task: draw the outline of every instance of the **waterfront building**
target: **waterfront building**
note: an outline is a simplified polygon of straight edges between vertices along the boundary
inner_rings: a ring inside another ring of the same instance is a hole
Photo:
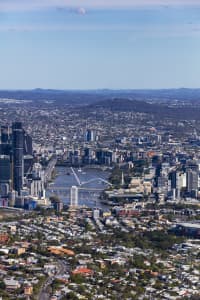
[[[44,186],[45,182],[45,173],[42,169],[42,168],[41,164],[37,163],[36,162],[33,166],[30,182],[29,186],[30,188],[30,192],[31,196],[35,197],[39,199],[43,198],[45,195],[45,190]]]
[[[78,187],[76,186],[72,186],[70,192],[70,207],[78,207]]]
[[[55,201],[53,205],[55,210],[57,211],[55,212],[61,212],[63,209],[63,202],[59,201]]]
[[[93,219],[97,220],[98,219],[100,218],[100,210],[96,208],[93,210]]]

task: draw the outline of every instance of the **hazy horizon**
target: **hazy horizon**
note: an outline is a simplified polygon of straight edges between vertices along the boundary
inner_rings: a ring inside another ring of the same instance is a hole
[[[166,89],[186,87],[199,88],[200,66],[199,56],[200,48],[200,24],[199,20],[200,2],[196,0],[168,0],[164,1],[158,0],[110,0],[106,1],[94,0],[83,1],[79,0],[33,0],[1,0],[0,7],[0,37],[1,41],[0,54],[1,71],[0,76],[0,89],[33,89],[40,87],[47,89],[82,90],[107,89]]]
[[[76,88],[72,89],[68,88],[64,88],[58,89],[50,88],[32,87],[34,88],[16,88],[18,89],[10,88],[6,89],[4,88],[0,88],[0,91],[35,91],[39,90],[44,91],[82,91],[105,91],[150,91],[171,90],[200,90],[200,87],[194,87],[196,88],[190,87],[179,87],[171,88],[169,87],[163,88],[123,88],[111,89],[113,88],[83,88],[85,89]]]

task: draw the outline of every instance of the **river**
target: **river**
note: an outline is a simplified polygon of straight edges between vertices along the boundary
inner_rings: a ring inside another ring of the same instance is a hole
[[[110,174],[108,171],[104,171],[100,169],[88,168],[79,169],[74,167],[74,170],[82,184],[81,188],[84,188],[84,190],[80,189],[78,195],[79,205],[85,205],[89,207],[96,207],[104,209],[107,207],[101,203],[99,197],[102,191],[106,188],[107,184],[98,178],[108,180]],[[53,182],[49,186],[47,190],[47,196],[50,196],[52,194],[57,194],[62,200],[64,204],[70,204],[70,188],[73,186],[78,186],[78,182],[70,168],[62,167],[56,167],[56,173],[57,175]],[[87,181],[94,180],[94,179],[98,179],[97,180],[90,182]]]

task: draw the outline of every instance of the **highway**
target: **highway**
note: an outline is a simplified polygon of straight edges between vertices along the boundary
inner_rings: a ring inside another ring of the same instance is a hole
[[[47,168],[45,170],[45,181],[48,182],[51,178],[52,172],[55,167],[56,163],[57,163],[57,159],[56,157],[52,157],[48,164]]]

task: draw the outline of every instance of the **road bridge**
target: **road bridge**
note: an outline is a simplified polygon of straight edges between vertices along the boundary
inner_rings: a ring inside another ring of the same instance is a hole
[[[52,172],[55,167],[55,166],[57,162],[57,159],[54,155],[49,162],[45,170],[45,180],[47,183],[50,179],[51,181]]]
[[[4,206],[0,206],[0,209],[4,209],[11,210],[15,211],[24,212],[24,209],[20,208],[12,207],[8,206],[10,207]]]
[[[78,199],[83,200],[93,199],[88,201],[96,201],[99,197],[101,192],[105,189],[105,185],[108,186],[112,186],[112,184],[104,178],[100,177],[94,178],[92,178],[86,181],[81,181],[81,180],[78,175],[72,167],[71,168],[72,174],[73,174],[76,180],[77,184],[76,189],[77,187],[78,191],[76,198],[76,202],[78,202]],[[66,186],[58,186],[51,185],[48,189],[49,192],[52,193],[65,196],[65,197],[70,199],[71,202],[72,200],[72,195],[73,195],[72,191],[72,187]],[[92,187],[90,186],[86,187],[86,185],[88,185],[94,182],[96,182],[95,181],[104,183],[103,187]]]

